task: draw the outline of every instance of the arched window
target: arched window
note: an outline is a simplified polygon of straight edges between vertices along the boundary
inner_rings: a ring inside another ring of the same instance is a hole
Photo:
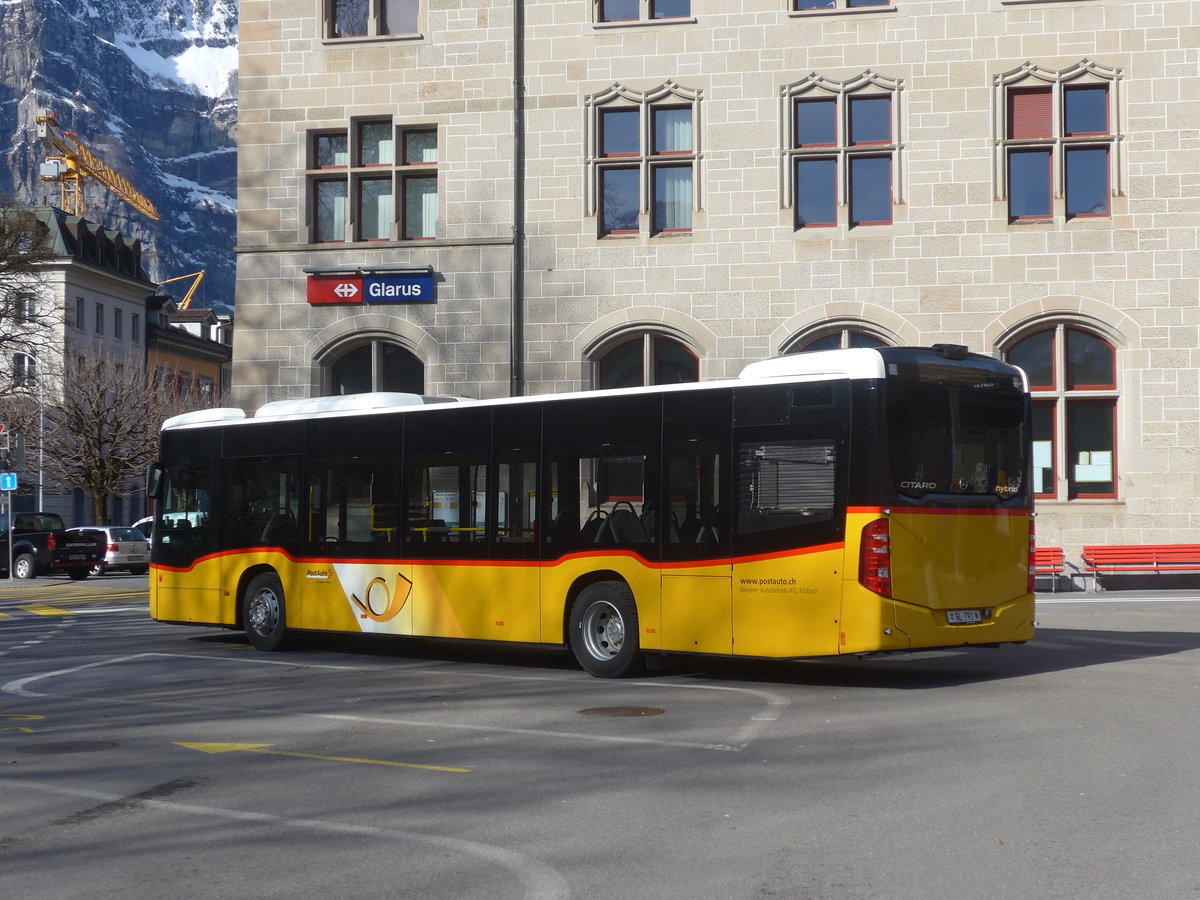
[[[1011,347],[1006,354],[1008,361],[1026,370],[1033,395],[1033,477],[1036,496],[1048,499],[1115,498],[1117,481],[1117,393],[1115,350],[1108,342],[1084,330],[1062,324],[1026,336]]]
[[[326,366],[327,385],[325,394],[334,395],[386,391],[404,392],[420,394],[424,393],[424,366],[420,359],[398,345],[382,341],[373,341],[348,350]]]
[[[788,348],[786,352],[791,353],[853,348],[876,348],[888,346],[886,342],[870,334],[850,328],[842,328],[832,331],[826,330],[820,333],[803,337]]]
[[[597,388],[616,388],[658,384],[668,384],[699,381],[699,361],[696,355],[678,341],[660,334],[645,333],[614,346],[597,359]]]

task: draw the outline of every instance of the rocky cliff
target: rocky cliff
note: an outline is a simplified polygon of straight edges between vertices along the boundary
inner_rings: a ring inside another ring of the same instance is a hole
[[[233,305],[236,175],[237,0],[0,0],[0,148],[0,195],[14,196],[18,202],[59,204],[59,185],[38,181],[39,169],[46,153],[38,139],[35,119],[41,108],[53,108],[63,129],[78,133],[79,139],[155,204],[161,219],[155,224],[93,181],[86,188],[86,217],[142,240],[146,265],[151,277],[159,280],[204,269],[208,273],[195,304],[222,309]]]

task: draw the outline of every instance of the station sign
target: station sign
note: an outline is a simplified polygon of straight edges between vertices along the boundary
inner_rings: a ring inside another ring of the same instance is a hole
[[[433,274],[428,272],[412,273],[353,273],[322,272],[308,275],[307,302],[313,305],[330,305],[432,303],[436,301]]]

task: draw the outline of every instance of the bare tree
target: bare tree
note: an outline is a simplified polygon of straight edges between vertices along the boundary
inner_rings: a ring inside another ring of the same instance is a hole
[[[18,395],[0,403],[0,415],[8,416],[14,428],[26,435],[27,458],[36,445],[42,463],[44,480],[58,489],[86,491],[93,499],[96,524],[107,523],[109,496],[129,496],[136,492],[147,466],[156,457],[159,427],[167,417],[206,405],[196,389],[180,390],[176,383],[155,384],[140,364],[80,347],[67,357],[53,389],[43,392],[44,405]]]
[[[58,352],[56,339],[64,313],[47,284],[47,264],[58,258],[48,240],[49,230],[30,209],[6,205],[0,199],[0,395],[11,395],[30,389],[28,376],[32,367],[41,368],[49,364]]]

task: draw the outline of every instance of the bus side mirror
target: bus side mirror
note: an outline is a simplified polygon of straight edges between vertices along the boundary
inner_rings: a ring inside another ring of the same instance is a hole
[[[163,481],[163,470],[160,464],[156,462],[148,466],[146,477],[146,493],[148,498],[159,501],[162,501]]]

